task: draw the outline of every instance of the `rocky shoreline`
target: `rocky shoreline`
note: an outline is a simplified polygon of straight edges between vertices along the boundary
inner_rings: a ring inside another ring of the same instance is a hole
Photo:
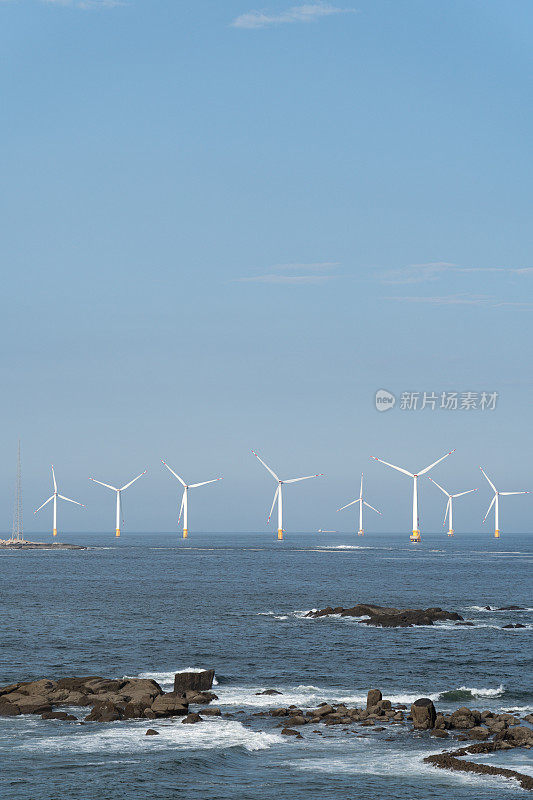
[[[67,550],[87,550],[86,546],[60,542],[52,542],[48,543],[24,541],[20,541],[0,540],[0,550]]]
[[[352,607],[347,608],[339,606],[335,607],[329,606],[320,610],[314,610],[307,613],[305,617],[317,618],[336,615],[343,617],[349,617],[364,618],[359,620],[361,624],[384,627],[407,627],[433,625],[434,622],[451,620],[460,623],[464,623],[463,617],[456,612],[449,612],[437,607],[425,609],[401,609],[365,604],[357,604]]]
[[[533,790],[533,778],[514,770],[482,764],[462,759],[466,755],[510,750],[519,747],[530,749],[533,745],[533,713],[520,717],[515,714],[480,711],[463,706],[448,714],[438,712],[430,698],[419,698],[409,707],[384,699],[380,690],[371,688],[367,695],[366,706],[360,708],[324,702],[315,708],[303,709],[293,705],[276,707],[250,714],[249,724],[254,724],[253,718],[263,718],[281,729],[281,734],[296,740],[304,738],[304,731],[309,725],[311,733],[320,737],[329,726],[339,726],[339,730],[359,736],[385,731],[392,726],[404,726],[406,734],[424,735],[444,739],[451,737],[460,742],[475,742],[457,749],[428,756],[423,760],[437,768],[514,778],[524,789]],[[233,718],[234,714],[209,705],[218,697],[211,691],[215,674],[214,670],[175,673],[173,691],[165,692],[155,680],[144,678],[111,679],[95,676],[25,681],[0,687],[0,716],[14,717],[25,714],[38,714],[43,719],[82,724],[94,722],[102,723],[140,719],[148,721],[177,717],[185,724],[199,724],[207,717]],[[62,708],[90,707],[91,711],[81,719]],[[260,695],[283,695],[277,689],[267,689],[256,693]],[[159,735],[155,728],[147,728],[145,736]]]

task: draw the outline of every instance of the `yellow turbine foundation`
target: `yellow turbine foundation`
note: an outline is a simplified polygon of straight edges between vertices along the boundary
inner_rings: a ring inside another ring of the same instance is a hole
[[[183,537],[185,540],[188,536],[188,529],[184,529],[183,532]]]
[[[116,530],[116,537],[120,537],[121,533],[120,529],[118,527]]]
[[[420,542],[421,540],[421,535],[419,530],[413,530],[412,534],[409,539],[413,542]]]
[[[362,536],[364,535],[364,531],[365,530],[361,529],[358,531],[358,535]]]
[[[448,534],[448,536],[452,536],[454,535],[454,531],[453,529],[449,529]]]
[[[54,528],[53,531],[53,536],[56,537],[57,535],[57,529]]]
[[[499,529],[496,529],[494,534],[495,538],[500,538],[500,533]]]
[[[283,540],[283,531],[282,529],[278,529],[278,533],[277,536],[278,540]]]

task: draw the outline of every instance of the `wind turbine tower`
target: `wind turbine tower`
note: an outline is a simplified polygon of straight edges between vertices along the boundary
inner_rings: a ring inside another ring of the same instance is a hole
[[[363,497],[363,472],[361,476],[360,495],[358,499],[356,499],[342,507],[336,510],[340,511],[353,505],[359,503],[359,526],[358,535],[364,535],[363,522],[363,504],[369,508],[377,513],[381,515],[381,512],[376,509],[366,502]]]
[[[418,523],[418,478],[429,471],[456,450],[452,450],[439,459],[417,473],[411,473],[405,469],[384,461],[376,457],[371,458],[409,476],[413,479],[413,496],[412,519],[412,533],[410,536],[410,541],[417,543],[421,541],[421,536]]]
[[[282,493],[282,487],[283,485],[297,482],[321,476],[323,474],[317,474],[293,479],[281,480],[277,474],[260,458],[256,452],[252,450],[252,452],[274,478],[278,483],[275,493],[269,516],[268,515],[267,525],[270,521],[277,500],[278,506],[278,529],[277,536],[278,540],[283,540],[283,516]]]

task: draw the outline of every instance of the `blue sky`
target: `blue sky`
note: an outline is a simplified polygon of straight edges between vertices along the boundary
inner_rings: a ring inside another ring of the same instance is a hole
[[[26,530],[48,530],[48,514],[35,520],[31,512],[49,495],[49,464],[55,463],[62,492],[87,502],[87,509],[61,508],[62,530],[113,530],[112,496],[87,481],[88,475],[119,484],[148,467],[149,473],[125,496],[126,530],[171,530],[175,523],[176,487],[159,463],[162,457],[192,482],[223,474],[225,481],[197,492],[189,507],[191,530],[263,530],[275,486],[249,451],[254,448],[285,477],[324,471],[326,478],[290,487],[285,500],[286,530],[350,529],[356,520],[334,510],[356,495],[360,472],[366,470],[369,501],[385,513],[371,523],[374,531],[410,530],[408,479],[369,460],[373,454],[414,471],[456,446],[457,452],[431,474],[455,491],[480,486],[456,511],[456,527],[477,531],[491,495],[478,477],[481,463],[502,489],[533,488],[530,420],[533,292],[530,74],[532,8],[530,2],[377,0],[333,2],[126,0],[122,3],[1,0],[2,187],[1,407],[3,456],[0,466],[1,529],[10,528],[17,436],[22,438]],[[392,391],[498,391],[496,411],[375,411],[374,394],[380,387]],[[501,512],[503,530],[531,531],[532,499],[510,498]],[[436,488],[421,487],[422,529],[440,530],[443,503]]]

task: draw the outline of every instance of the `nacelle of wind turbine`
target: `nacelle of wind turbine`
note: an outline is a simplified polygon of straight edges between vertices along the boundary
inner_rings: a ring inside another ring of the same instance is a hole
[[[268,526],[275,506],[277,501],[278,521],[278,527],[277,536],[278,540],[283,540],[283,501],[282,488],[284,484],[289,484],[298,482],[309,479],[323,476],[323,474],[317,474],[291,479],[282,480],[260,457],[256,451],[252,450],[253,454],[274,478],[278,483],[273,500],[269,515],[267,521]]]

